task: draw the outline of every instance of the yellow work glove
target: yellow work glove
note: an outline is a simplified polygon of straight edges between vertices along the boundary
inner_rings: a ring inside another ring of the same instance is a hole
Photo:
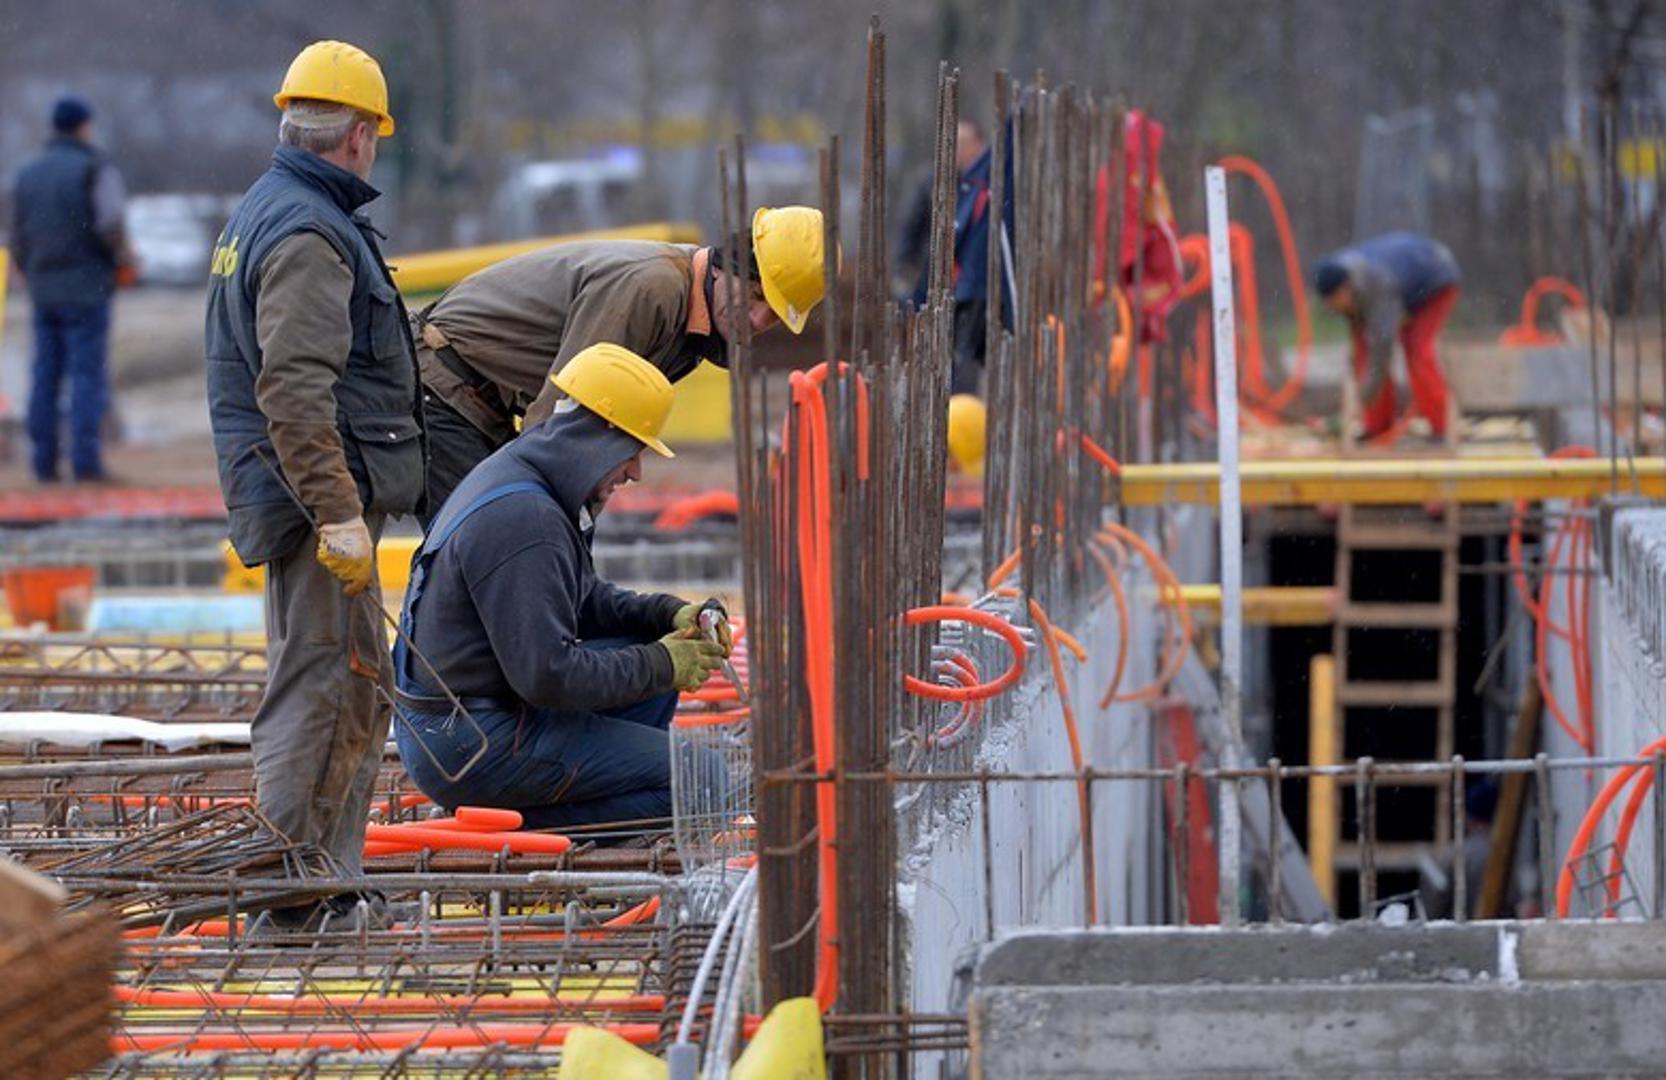
[[[719,643],[722,645],[724,658],[731,655],[733,646],[732,631],[729,624],[726,610],[721,602],[715,598],[710,598],[700,604],[685,604],[676,611],[673,621],[673,626],[676,631],[693,631],[700,634],[699,616],[702,611],[708,608],[715,609],[721,616],[716,625]]]
[[[722,647],[687,631],[677,631],[661,639],[660,643],[667,649],[673,664],[675,688],[680,691],[689,692],[699,689],[707,680],[710,675],[721,667],[724,656]]]
[[[355,596],[364,591],[370,583],[375,567],[375,548],[368,528],[362,517],[356,517],[347,522],[319,525],[316,557],[322,565],[343,582],[345,594]]]

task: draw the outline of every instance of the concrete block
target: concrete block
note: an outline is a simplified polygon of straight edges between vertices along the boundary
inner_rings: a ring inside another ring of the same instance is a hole
[[[1517,971],[1522,980],[1602,980],[1608,982],[1635,980],[1666,980],[1666,922],[1623,922],[1604,920],[1522,924],[1515,950]],[[1662,1073],[1666,1075],[1666,1061],[1662,1062]]]
[[[1257,983],[1469,980],[1498,974],[1498,928],[1492,924],[1435,923],[1412,927],[1384,927],[1373,924],[1259,927],[1229,933],[1213,927],[1017,932],[998,941],[983,952],[976,971],[977,986],[1085,986],[1119,984]]]
[[[1491,981],[1467,985],[1417,984],[1202,986],[1007,987],[975,991],[971,1005],[974,1078],[1036,1077],[1059,1080],[1094,1077],[1207,1078],[1246,1077],[1659,1077],[1666,1069],[1666,983],[1631,983],[1619,992],[1599,984],[1559,983],[1507,987]]]

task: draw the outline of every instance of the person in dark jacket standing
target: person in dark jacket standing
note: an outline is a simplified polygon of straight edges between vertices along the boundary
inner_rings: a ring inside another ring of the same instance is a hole
[[[71,468],[76,481],[104,480],[99,432],[108,406],[107,347],[111,303],[118,267],[130,262],[123,231],[124,193],[120,173],[92,146],[93,110],[82,98],[60,98],[51,115],[55,134],[43,151],[20,171],[14,195],[13,258],[27,281],[33,306],[34,367],[27,419],[35,477],[42,482],[57,481],[63,385],[67,377],[70,387]]]
[[[352,45],[326,40],[298,54],[275,101],[284,114],[271,167],[252,185],[223,231],[213,253],[205,330],[210,411],[232,545],[245,564],[266,566],[267,687],[251,728],[258,807],[289,838],[323,847],[348,875],[360,870],[369,796],[386,741],[389,716],[377,688],[392,689],[375,547],[386,518],[416,511],[423,493],[424,452],[414,353],[405,310],[362,207],[379,194],[368,182],[380,138],[393,134],[384,78],[375,60]],[[319,907],[273,914],[276,921],[311,925],[350,898],[338,897]]]
[[[672,456],[658,436],[672,403],[672,384],[653,364],[618,345],[604,342],[582,351],[552,378],[565,395],[552,417],[505,445],[469,474],[438,514],[414,562],[401,625],[416,649],[394,648],[402,720],[395,731],[405,769],[423,792],[444,808],[471,805],[517,809],[532,828],[665,818],[671,812],[668,734],[678,690],[694,690],[724,661],[729,643],[702,639],[697,623],[702,607],[675,596],[634,593],[597,578],[589,550],[595,519],[617,487],[640,478],[643,449]],[[467,707],[472,724],[455,715],[443,684]]]
[[[980,395],[986,339],[986,315],[989,292],[987,274],[990,185],[992,150],[980,127],[970,119],[961,119],[957,127],[956,142],[957,191],[955,208],[952,286],[954,304],[954,357],[951,375],[951,395]],[[931,180],[927,180],[912,204],[901,235],[899,263],[903,268],[918,266],[918,280],[911,300],[917,308],[926,304],[930,273]]]
[[[1353,339],[1355,378],[1360,380],[1364,438],[1372,439],[1391,431],[1397,418],[1391,365],[1396,337],[1404,349],[1411,390],[1416,406],[1437,440],[1445,436],[1448,424],[1448,387],[1435,351],[1435,340],[1457,303],[1461,275],[1455,259],[1444,245],[1414,232],[1387,233],[1333,253],[1315,264],[1315,287],[1326,305],[1349,320]]]
[[[824,291],[823,226],[821,211],[806,207],[762,208],[755,214],[745,272],[725,271],[729,247],[702,247],[646,241],[591,241],[554,245],[507,259],[469,275],[417,315],[415,331],[431,439],[427,515],[434,515],[468,471],[515,435],[517,421],[527,428],[548,417],[561,394],[548,379],[582,350],[602,341],[622,345],[649,360],[674,383],[691,373],[703,359],[722,365],[728,361],[721,334],[739,314],[759,334],[781,321],[798,334]]]

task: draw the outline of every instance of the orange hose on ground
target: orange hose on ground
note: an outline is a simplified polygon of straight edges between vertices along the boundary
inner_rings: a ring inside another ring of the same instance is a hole
[[[544,1013],[568,1009],[626,1012],[657,1012],[665,1007],[664,995],[631,995],[614,998],[592,997],[543,998],[448,995],[383,997],[352,994],[265,995],[249,993],[133,987],[117,984],[111,989],[118,1003],[140,1007],[267,1011],[288,1014],[325,1014],[336,1012],[371,1015],[421,1014],[438,1010]]]
[[[738,497],[734,491],[723,489],[714,489],[686,497],[670,504],[654,520],[655,528],[662,531],[678,531],[703,518],[721,515],[738,516],[740,511]]]
[[[1043,638],[1060,703],[1074,769],[1079,774],[1085,770],[1085,758],[1070,694],[1070,690],[1053,627],[1040,604],[1032,598],[1027,607]],[[1078,780],[1079,831],[1082,853],[1086,911],[1083,916],[1090,924],[1097,919],[1097,889],[1089,785],[1088,779],[1083,777]]]
[[[497,1044],[515,1047],[558,1046],[579,1026],[598,1026],[638,1046],[650,1045],[660,1038],[660,1024],[646,1022],[596,1025],[529,1023],[486,1023],[455,1027],[416,1026],[405,1028],[369,1030],[281,1030],[234,1032],[201,1032],[193,1030],[135,1033],[121,1030],[112,1036],[112,1049],[114,1053],[174,1051],[190,1053],[332,1049],[393,1052],[409,1049],[433,1050],[482,1048]]]
[[[453,829],[430,829],[415,824],[389,825],[369,824],[366,830],[366,841],[398,844],[411,849],[429,848],[436,850],[469,850],[497,852],[507,847],[511,852],[521,854],[564,854],[571,846],[571,840],[564,836],[541,833],[502,831],[494,832],[469,832]]]

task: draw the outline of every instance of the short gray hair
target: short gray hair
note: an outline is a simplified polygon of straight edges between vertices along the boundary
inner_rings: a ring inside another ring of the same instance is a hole
[[[374,132],[379,126],[379,117],[348,105],[312,99],[293,99],[285,106],[279,129],[279,142],[319,155],[341,148],[355,124],[362,121],[370,124]]]

